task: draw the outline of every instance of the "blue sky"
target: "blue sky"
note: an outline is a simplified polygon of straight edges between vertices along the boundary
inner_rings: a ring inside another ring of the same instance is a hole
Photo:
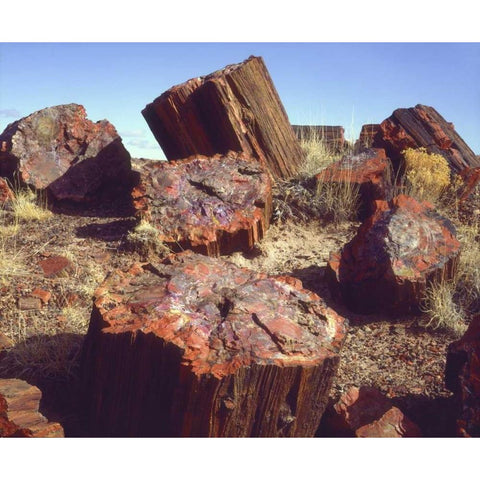
[[[476,153],[480,152],[480,43],[221,43],[0,43],[0,132],[14,120],[46,107],[67,103],[83,104],[91,121],[107,119],[114,124],[132,156],[159,159],[165,158],[141,114],[143,107],[172,86],[194,77],[208,74],[229,64],[240,62],[252,55],[263,57],[291,122],[297,124],[344,125],[347,137],[356,138],[363,123],[379,123],[390,115],[396,108],[413,106],[420,103],[432,106],[448,121],[453,122],[458,132]]]

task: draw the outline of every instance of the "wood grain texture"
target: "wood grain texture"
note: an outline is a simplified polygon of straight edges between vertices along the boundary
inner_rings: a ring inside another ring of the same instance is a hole
[[[265,165],[274,179],[285,179],[297,174],[303,158],[302,150],[290,124],[285,110],[262,58],[252,56],[244,62],[227,67],[204,77],[198,77],[171,88],[145,107],[142,113],[163,150],[168,160],[176,160],[199,154],[209,156],[224,154],[229,150],[243,152],[255,158]]]
[[[443,155],[447,160],[453,173],[459,173],[466,168],[480,167],[480,162],[471,149],[455,130],[454,125],[446,121],[433,107],[422,105],[417,105],[413,108],[401,108],[394,111],[392,115],[381,123],[379,131],[374,138],[373,147],[384,148],[396,167],[401,166],[401,152],[407,148],[413,148],[426,147],[429,153],[435,153]]]

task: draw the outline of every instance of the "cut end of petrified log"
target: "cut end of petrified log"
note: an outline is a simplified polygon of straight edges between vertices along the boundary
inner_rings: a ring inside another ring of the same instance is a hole
[[[138,264],[127,272],[115,271],[97,291],[95,305],[105,323],[102,332],[110,334],[143,332],[150,333],[176,345],[184,351],[183,360],[196,375],[211,374],[219,378],[232,374],[239,368],[254,363],[280,365],[314,365],[332,353],[332,347],[339,344],[339,339],[343,337],[343,321],[337,313],[327,307],[320,298],[311,292],[296,288],[281,279],[268,277],[246,269],[241,269],[228,262],[186,252],[168,257],[165,262],[156,265]]]
[[[133,190],[132,194],[138,217],[145,219],[158,230],[159,240],[165,243],[173,251],[191,249],[195,252],[213,256],[251,250],[258,241],[262,239],[269,225],[271,213],[272,196],[270,179],[257,162],[242,154],[229,152],[225,155],[217,155],[213,157],[195,156],[177,162],[148,162],[142,168],[139,185]]]
[[[159,264],[137,264],[127,271],[116,271],[97,289],[90,327],[86,338],[82,363],[85,400],[90,424],[100,435],[209,436],[313,436],[323,413],[339,359],[339,352],[345,335],[346,321],[330,308],[316,295],[301,288],[298,284],[240,268],[229,262],[188,252],[169,256]]]

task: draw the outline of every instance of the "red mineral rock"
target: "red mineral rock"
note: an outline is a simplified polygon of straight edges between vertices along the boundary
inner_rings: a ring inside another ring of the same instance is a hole
[[[468,437],[480,437],[480,315],[477,315],[471,322],[467,330],[461,339],[451,344],[448,349],[445,379],[446,386],[454,393],[460,405],[460,413],[457,422],[458,435]]]
[[[0,206],[10,201],[14,198],[14,195],[7,182],[5,179],[0,177]]]
[[[316,177],[317,184],[326,182],[345,183],[349,183],[358,187],[361,201],[360,212],[360,217],[363,218],[373,213],[376,200],[390,200],[392,195],[391,176],[391,171],[389,159],[387,158],[383,149],[365,149],[357,154],[344,156],[341,160],[333,163],[319,173]]]
[[[480,162],[474,153],[457,133],[452,123],[448,123],[432,106],[417,105],[413,108],[401,108],[394,111],[392,115],[381,123],[380,130],[375,137],[372,147],[384,148],[396,167],[401,166],[402,158],[401,152],[408,148],[414,148],[425,147],[429,153],[435,153],[443,155],[449,163],[450,167],[454,173],[459,173],[466,168],[480,167]]]
[[[58,200],[84,201],[89,199],[101,189],[116,189],[130,186],[131,178],[130,156],[124,147],[120,137],[112,124],[105,120],[94,123],[86,118],[86,110],[82,105],[71,104],[46,108],[36,112],[9,125],[0,136],[0,141],[6,143],[6,151],[0,152],[0,171],[5,170],[16,176],[26,184],[40,190],[47,189]]]
[[[54,277],[67,274],[73,268],[70,260],[65,257],[57,255],[55,255],[38,262],[38,264],[46,277]]]
[[[54,422],[50,422],[42,415],[38,411],[42,393],[37,387],[33,386],[22,380],[16,379],[0,379],[0,437],[63,437],[64,433],[61,424]]]
[[[183,436],[243,437],[313,436],[319,424],[338,363],[346,327],[344,319],[328,307],[317,295],[280,280],[239,267],[222,260],[188,252],[171,255],[158,264],[136,264],[128,271],[114,271],[96,291],[90,326],[85,340],[82,361],[83,396],[87,421],[93,434],[104,436]]]
[[[428,202],[419,202],[405,195],[399,195],[390,202],[378,201],[376,212],[361,225],[355,237],[337,253],[331,253],[325,275],[333,294],[338,300],[344,302],[353,312],[368,313],[383,311],[395,314],[415,310],[420,303],[428,282],[438,278],[451,279],[460,249],[460,244],[456,237],[455,229],[451,222],[438,214]]]
[[[272,195],[270,178],[260,167],[258,163],[242,154],[229,152],[225,155],[219,155],[212,157],[194,156],[184,160],[173,162],[148,162],[143,166],[139,185],[132,192],[134,203],[138,216],[148,220],[159,232],[159,239],[169,246],[172,251],[188,249],[211,256],[230,253],[239,250],[246,251],[252,249],[255,243],[261,239],[268,228],[271,214]]]
[[[169,160],[176,160],[196,155],[214,156],[218,153],[225,154],[229,151],[242,151],[261,162],[275,179],[286,179],[298,173],[304,155],[262,58],[252,56],[244,62],[226,67],[207,76],[194,78],[182,84],[173,87],[145,107],[142,113],[154,135]]]
[[[407,437],[422,437],[419,427],[410,420],[385,396],[377,389],[370,387],[351,387],[339,400],[333,407],[328,416],[328,421],[325,422],[329,434],[342,437],[367,437],[384,438]]]

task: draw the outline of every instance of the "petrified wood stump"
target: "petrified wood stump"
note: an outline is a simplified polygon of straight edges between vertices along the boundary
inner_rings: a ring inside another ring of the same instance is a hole
[[[339,359],[339,351],[345,335],[346,321],[330,308],[316,295],[299,287],[298,282],[272,278],[238,267],[228,262],[188,252],[169,256],[159,264],[136,264],[128,271],[114,271],[96,291],[90,326],[86,337],[82,359],[83,396],[87,420],[92,434],[106,436],[183,436],[242,437],[313,436],[321,418]]]
[[[130,156],[124,146],[114,126],[106,120],[93,122],[86,118],[86,112],[83,106],[75,104],[69,104],[42,109],[9,125],[0,136],[1,149],[0,154],[0,172],[6,176],[15,177],[25,184],[39,190],[48,189],[54,199],[60,200],[83,201],[88,200],[101,189],[118,190],[120,186],[126,189],[132,185]]]
[[[194,78],[182,84],[173,87],[145,107],[142,112],[154,135],[169,160],[176,160],[199,154],[209,156],[219,153],[224,154],[228,151],[242,151],[264,163],[274,179],[285,179],[297,174],[303,158],[303,152],[289,122],[287,115],[262,58],[252,56],[244,62],[226,67],[207,76]]]
[[[188,249],[211,256],[230,253],[234,251],[248,251],[263,237],[269,225],[272,205],[271,180],[257,162],[242,154],[229,152],[225,155],[217,155],[213,157],[195,156],[177,162],[148,162],[142,168],[139,185],[132,192],[134,203],[138,216],[146,219],[159,230],[159,239],[168,245],[172,251]]]
[[[0,379],[0,437],[63,437],[64,433],[61,424],[54,422],[50,422],[42,415],[38,411],[42,393],[37,387],[33,386],[22,380],[16,379]]]
[[[447,160],[453,172],[459,173],[466,168],[480,167],[480,162],[473,152],[455,130],[454,125],[448,122],[432,107],[417,104],[414,108],[401,108],[394,111],[392,115],[381,123],[379,131],[374,138],[373,147],[384,148],[396,167],[401,166],[402,159],[401,152],[408,148],[426,147],[429,153],[435,153],[443,155]]]
[[[354,155],[346,155],[340,160],[333,163],[316,175],[316,180],[317,184],[326,182],[339,183],[347,183],[358,186],[358,191],[360,198],[360,203],[359,214],[360,218],[365,218],[373,213],[376,200],[390,200],[392,196],[391,174],[390,163],[383,149],[376,149],[370,148],[362,151]]]
[[[396,314],[417,310],[429,281],[452,278],[460,250],[460,244],[456,237],[455,229],[449,220],[439,215],[428,202],[419,202],[405,195],[399,195],[390,202],[378,201],[376,212],[361,225],[355,237],[337,253],[331,253],[325,275],[333,295],[353,311],[362,313],[385,312]]]
[[[460,407],[460,411],[457,421],[457,432],[460,436],[469,437],[480,437],[480,315],[476,315],[472,320],[467,330],[460,340],[450,344],[448,350],[445,374],[445,384],[455,395]]]

